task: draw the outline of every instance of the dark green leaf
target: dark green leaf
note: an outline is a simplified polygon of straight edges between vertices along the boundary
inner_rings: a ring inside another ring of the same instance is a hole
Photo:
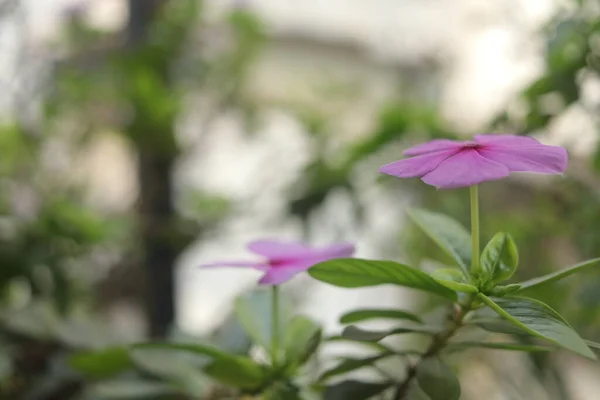
[[[90,377],[97,378],[104,378],[116,375],[134,366],[127,349],[120,347],[114,347],[101,350],[77,353],[69,357],[69,363],[71,367],[84,374]]]
[[[559,314],[547,305],[537,300],[526,298],[497,298],[491,299],[481,293],[477,295],[484,303],[501,316],[516,326],[533,335],[550,341],[558,345],[591,359],[597,359],[594,354],[579,336]]]
[[[519,283],[522,287],[518,291],[522,291],[536,287],[541,285],[548,284],[554,282],[570,276],[576,273],[585,271],[589,268],[594,267],[600,263],[600,258],[595,258],[580,263],[562,270],[539,277],[535,278]]]
[[[302,316],[297,316],[289,323],[285,332],[284,345],[286,365],[291,366],[299,366],[304,364],[316,351],[321,341],[322,332],[320,326],[309,318]]]
[[[412,313],[406,311],[393,309],[358,309],[344,314],[340,319],[340,323],[344,324],[355,323],[375,319],[402,319],[412,321],[418,323],[422,323],[422,320],[417,316]]]
[[[452,258],[467,276],[471,260],[471,238],[469,233],[460,223],[445,215],[417,209],[413,209],[408,212],[409,217],[443,250]]]
[[[392,284],[421,290],[438,295],[453,301],[457,299],[456,293],[438,283],[427,274],[417,269],[401,264],[390,261],[383,261],[356,259],[336,259],[320,263],[309,269],[309,274],[316,279],[336,286],[350,288],[373,286],[383,284]]]
[[[439,332],[439,330],[434,328],[421,326],[413,327],[401,327],[383,331],[374,331],[364,330],[352,325],[345,328],[342,333],[343,337],[351,340],[360,341],[371,341],[376,342],[392,335],[413,333],[433,335]]]
[[[514,273],[518,265],[518,251],[513,239],[508,233],[497,233],[486,246],[483,251],[480,258],[481,274],[482,283],[485,284],[489,282],[496,283],[509,279]]]
[[[437,358],[426,358],[420,362],[417,371],[416,378],[419,385],[423,392],[428,395],[431,400],[459,400],[461,392],[460,383],[451,368]]]
[[[380,354],[374,356],[363,358],[344,358],[339,364],[332,368],[326,371],[320,376],[319,380],[323,381],[332,377],[349,372],[366,367],[372,366],[378,361],[382,359],[390,356],[395,353],[387,352],[386,353]]]
[[[450,268],[441,268],[434,271],[431,275],[437,282],[444,286],[445,286],[454,291],[468,293],[478,293],[478,288],[468,283],[464,283],[464,275],[459,270]]]
[[[213,358],[229,358],[233,356],[228,353],[223,351],[213,346],[199,343],[187,343],[165,342],[152,342],[148,343],[144,343],[131,346],[132,349],[163,349],[177,351],[189,352],[198,355],[207,356]]]
[[[466,341],[462,342],[451,343],[446,347],[450,351],[462,350],[466,348],[480,348],[504,350],[514,351],[533,352],[546,352],[551,351],[556,349],[554,347],[522,344],[514,343],[485,342],[469,342]]]
[[[377,383],[362,382],[355,380],[346,380],[331,386],[328,386],[324,394],[324,400],[366,400],[381,393],[392,386],[393,382]]]
[[[237,356],[238,357],[221,358],[214,360],[211,364],[204,368],[204,372],[209,376],[223,384],[230,386],[244,389],[255,390],[263,386],[268,378],[267,372],[262,366],[247,358]]]

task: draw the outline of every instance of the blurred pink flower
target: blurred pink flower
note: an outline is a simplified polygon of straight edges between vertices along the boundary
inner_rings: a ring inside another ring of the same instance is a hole
[[[545,174],[562,174],[567,167],[568,157],[566,150],[561,147],[544,145],[535,139],[527,136],[485,134],[487,135],[476,135],[472,141],[435,140],[408,149],[403,154],[412,157],[388,164],[380,168],[381,173],[401,178],[421,177],[424,182],[438,188],[454,188],[471,186],[479,183],[501,179],[506,177],[512,172],[531,172]]]
[[[244,267],[253,268],[265,272],[264,276],[260,279],[259,284],[272,285],[277,285],[289,280],[298,273],[305,271],[317,263],[331,259],[349,257],[353,254],[355,249],[353,244],[347,243],[341,243],[319,248],[312,248],[302,243],[266,240],[252,242],[247,246],[250,251],[263,257],[261,261],[221,261],[200,266],[202,267]]]

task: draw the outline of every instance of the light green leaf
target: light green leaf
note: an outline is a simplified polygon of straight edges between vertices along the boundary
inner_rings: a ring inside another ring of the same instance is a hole
[[[393,309],[358,309],[344,314],[340,319],[340,323],[345,324],[361,322],[374,319],[396,319],[407,320],[418,323],[422,323],[422,320],[417,316],[412,313],[406,311]]]
[[[76,353],[69,357],[68,361],[71,367],[84,374],[90,377],[97,378],[105,378],[116,375],[134,366],[127,349],[120,347],[113,347],[101,350]]]
[[[293,367],[303,365],[316,351],[321,341],[322,331],[320,327],[317,323],[306,317],[302,316],[296,316],[289,324],[285,332],[284,343],[286,365]]]
[[[324,394],[324,400],[367,400],[381,393],[393,385],[392,382],[377,383],[365,382],[354,380],[347,380],[328,387],[327,388]]]
[[[477,293],[478,289],[473,285],[463,282],[465,276],[458,270],[450,268],[441,268],[434,271],[431,275],[437,282],[444,286],[445,286],[454,291],[466,293]]]
[[[600,343],[595,342],[590,340],[584,339],[584,341],[588,347],[592,348],[593,349],[600,350]]]
[[[547,305],[537,300],[526,298],[496,298],[492,299],[480,293],[476,296],[493,310],[508,321],[532,335],[548,340],[562,347],[594,360],[596,356],[579,336],[559,314]]]
[[[595,258],[580,263],[559,271],[528,280],[520,283],[521,287],[518,291],[523,291],[529,289],[554,282],[568,277],[576,273],[582,272],[592,267],[597,266],[600,262],[600,258]]]
[[[520,284],[509,284],[507,285],[499,285],[494,287],[491,292],[491,295],[495,297],[502,297],[512,293],[516,293],[521,288]]]
[[[377,342],[391,335],[415,333],[420,334],[434,335],[440,330],[430,327],[419,326],[415,327],[401,327],[383,331],[375,331],[365,330],[352,325],[350,325],[343,330],[342,335],[345,338],[352,340],[358,341]]]
[[[396,262],[358,259],[335,259],[319,263],[308,270],[309,274],[316,279],[340,287],[352,288],[373,286],[383,284],[392,284],[416,289],[432,293],[453,301],[457,299],[456,293],[437,282],[427,274],[419,270]]]
[[[408,211],[408,215],[435,243],[451,257],[462,270],[465,276],[469,276],[469,267],[471,263],[471,238],[469,232],[457,221],[443,214],[434,213],[429,211],[417,209],[412,209]]]
[[[204,368],[204,372],[209,376],[223,384],[234,387],[251,390],[256,390],[265,384],[268,379],[268,374],[265,368],[250,359],[237,356],[239,357],[222,358],[216,359],[211,364]]]
[[[451,343],[446,347],[447,351],[455,351],[462,350],[466,348],[479,348],[503,350],[513,351],[534,352],[546,352],[551,351],[556,349],[554,347],[546,346],[533,345],[513,343],[485,342],[471,342],[466,341],[462,342]]]
[[[420,388],[432,400],[459,400],[461,392],[460,383],[452,370],[438,358],[425,358],[419,365],[417,371],[416,378]]]
[[[518,264],[518,251],[513,239],[508,233],[497,233],[489,242],[484,249],[480,257],[481,275],[482,282],[485,286],[488,282],[495,283],[509,279],[513,275],[517,268]]]
[[[344,358],[339,364],[332,368],[326,371],[319,377],[319,381],[323,381],[332,377],[363,368],[373,366],[376,362],[390,356],[395,354],[391,352],[387,352],[385,353],[376,355],[364,358]]]
[[[177,395],[176,391],[171,387],[164,383],[154,382],[139,380],[119,380],[94,384],[87,390],[89,397],[94,398],[116,400],[147,400],[161,398],[167,395]]]

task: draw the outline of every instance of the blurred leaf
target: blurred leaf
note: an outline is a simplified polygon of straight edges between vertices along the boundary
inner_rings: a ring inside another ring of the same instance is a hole
[[[316,351],[321,341],[322,333],[321,328],[317,323],[306,317],[302,316],[297,316],[289,323],[285,331],[284,346],[286,365],[293,367],[304,365]]]
[[[269,377],[265,368],[251,360],[240,356],[233,357],[221,358],[216,359],[206,367],[204,368],[204,372],[211,377],[223,384],[238,388],[253,390],[258,389],[265,384]]]
[[[427,274],[417,269],[401,264],[390,261],[386,261],[355,259],[344,259],[340,258],[320,263],[309,269],[308,273],[315,279],[340,287],[351,288],[373,286],[383,284],[392,284],[417,289],[438,295],[450,300],[457,300],[456,293],[438,283]]]
[[[456,351],[463,350],[469,348],[479,348],[503,350],[513,351],[534,352],[547,352],[555,350],[555,348],[550,346],[528,345],[513,343],[485,342],[470,342],[465,341],[461,342],[457,342],[449,344],[446,349],[449,351]]]
[[[426,358],[420,362],[416,374],[416,378],[420,388],[429,396],[431,400],[459,400],[461,392],[460,383],[452,370],[444,363],[439,358]]]
[[[238,320],[255,343],[265,348],[269,348],[272,334],[271,329],[271,293],[264,291],[256,291],[247,294],[243,294],[237,297],[234,303],[234,311]],[[286,328],[283,322],[286,321],[285,314],[285,307],[279,307],[280,314],[279,319],[280,323],[279,332],[284,331]]]
[[[459,223],[453,219],[445,215],[417,209],[412,209],[408,211],[408,215],[435,243],[451,257],[462,270],[466,277],[470,275],[468,273],[471,262],[471,237],[467,230]]]
[[[403,319],[418,323],[422,323],[422,320],[417,316],[407,311],[392,309],[358,309],[344,314],[340,319],[340,323],[345,324],[355,323],[375,319]]]
[[[93,378],[104,378],[116,375],[121,373],[128,369],[132,368],[134,365],[130,358],[129,353],[124,347],[113,347],[105,349],[94,351],[76,353],[69,357],[69,362],[70,366],[83,374]]]
[[[578,335],[558,313],[545,304],[536,300],[525,298],[494,298],[493,300],[480,293],[476,296],[481,300],[499,315],[505,318],[518,327],[531,334],[548,340],[560,346],[591,359],[595,360],[596,356],[594,354]]]
[[[229,358],[234,356],[211,345],[206,344],[194,343],[159,342],[150,342],[148,343],[143,343],[131,346],[132,350],[141,349],[162,349],[175,351],[188,352],[202,356],[207,356],[213,358]]]
[[[477,287],[467,283],[464,283],[464,276],[462,272],[456,269],[450,268],[439,268],[434,271],[431,275],[437,282],[446,287],[452,290],[457,292],[472,293],[477,293],[478,291]]]
[[[352,325],[350,325],[343,330],[342,335],[345,338],[358,341],[379,341],[387,337],[392,335],[414,333],[421,334],[434,335],[439,332],[439,329],[421,326],[413,327],[399,327],[384,331],[377,331],[365,330]]]
[[[265,400],[303,400],[300,394],[300,390],[294,385],[290,383],[282,382],[271,386],[263,395],[262,398]]]
[[[376,383],[372,383],[353,380],[347,380],[327,387],[327,388],[324,394],[324,400],[366,400],[381,393],[392,386],[393,382]]]
[[[589,268],[597,266],[600,262],[600,258],[595,258],[580,263],[562,270],[539,277],[535,278],[519,283],[520,287],[519,292],[523,291],[543,285],[558,281],[564,278],[566,278],[576,273],[583,272]]]
[[[481,284],[485,287],[488,282],[493,283],[501,282],[510,278],[516,270],[518,265],[518,251],[513,239],[508,233],[497,233],[489,242],[484,249],[481,255],[481,259],[480,263],[481,269]]]
[[[99,383],[91,385],[88,390],[89,397],[107,400],[148,400],[161,398],[166,395],[173,395],[177,392],[167,384],[140,380],[119,380]]]
[[[319,377],[319,381],[324,381],[332,377],[343,374],[360,369],[366,367],[371,367],[378,361],[395,354],[390,352],[385,353],[363,358],[345,358],[338,364],[334,367],[326,371]]]

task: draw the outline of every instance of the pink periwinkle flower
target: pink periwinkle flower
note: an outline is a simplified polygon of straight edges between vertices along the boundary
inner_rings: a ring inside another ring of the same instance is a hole
[[[277,285],[289,280],[297,274],[305,271],[316,264],[331,259],[349,257],[354,253],[355,249],[354,245],[349,243],[340,243],[318,248],[310,247],[302,243],[270,240],[262,240],[249,243],[248,248],[250,251],[263,257],[260,261],[223,261],[202,265],[202,267],[244,267],[253,268],[265,272],[265,273],[258,283],[266,285]]]
[[[408,158],[385,165],[381,167],[379,172],[401,178],[421,177],[424,182],[438,188],[455,188],[472,186],[487,181],[491,181],[505,178],[512,172],[531,172],[545,174],[562,174],[567,167],[568,155],[563,147],[544,145],[532,137],[511,135],[484,134],[486,135],[476,135],[472,141],[435,140],[407,149],[404,153]]]

